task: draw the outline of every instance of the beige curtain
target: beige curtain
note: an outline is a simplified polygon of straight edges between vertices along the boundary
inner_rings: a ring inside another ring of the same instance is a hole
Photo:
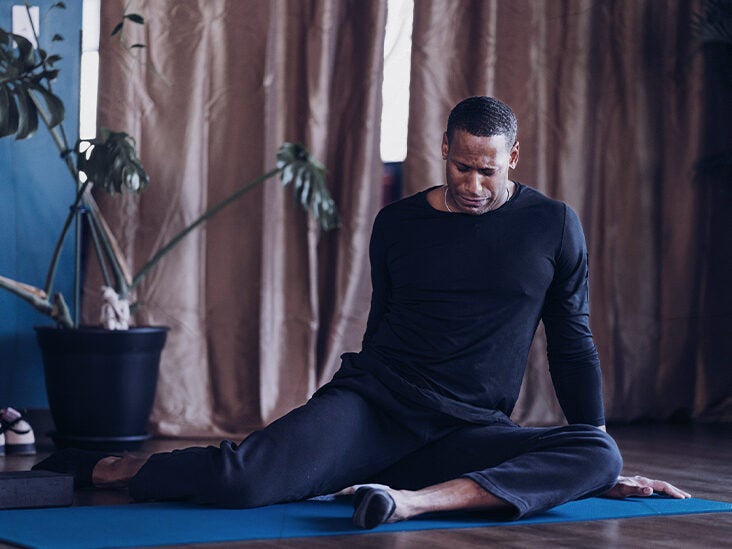
[[[709,201],[701,203],[699,185],[694,181],[693,166],[701,154],[702,116],[702,58],[692,37],[692,12],[700,6],[696,1],[614,0],[419,0],[415,1],[408,157],[405,168],[405,187],[408,194],[444,181],[439,144],[450,107],[469,95],[494,95],[513,106],[518,117],[521,156],[515,178],[573,206],[583,222],[590,253],[592,325],[602,362],[607,415],[610,420],[665,418],[675,414],[706,416],[730,407],[729,356],[700,351],[699,318],[715,314],[718,334],[729,339],[729,312],[699,310],[705,244],[700,227],[709,213]],[[545,424],[562,420],[547,371],[544,336],[539,329],[515,418],[522,423]]]
[[[379,206],[381,173],[378,144],[386,5],[358,0],[157,0],[132,2],[126,11],[144,14],[146,25],[125,24],[123,41],[146,44],[135,56],[104,37],[101,48],[100,125],[130,132],[135,137],[151,179],[150,188],[139,198],[101,199],[103,209],[133,264],[140,266],[158,246],[197,215],[247,181],[274,167],[276,149],[285,141],[303,143],[328,168],[328,182],[343,216],[342,228],[325,234],[293,202],[290,192],[271,179],[188,237],[146,280],[136,295],[141,303],[139,324],[165,324],[172,327],[164,354],[152,422],[156,433],[171,435],[238,434],[267,423],[308,398],[338,368],[340,351],[359,349],[370,296],[367,247],[372,220]],[[105,37],[120,19],[128,0],[102,1],[102,33]],[[97,291],[98,279],[91,275],[85,287],[89,302]]]

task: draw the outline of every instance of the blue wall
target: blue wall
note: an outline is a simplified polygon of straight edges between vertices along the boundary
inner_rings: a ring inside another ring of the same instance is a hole
[[[43,288],[53,248],[74,193],[74,182],[59,157],[56,147],[44,127],[39,127],[38,132],[28,140],[17,141],[10,137],[0,139],[0,275]],[[29,304],[0,289],[0,407],[48,408],[42,364],[33,329],[35,325],[51,323],[48,318],[36,312]],[[31,0],[30,4],[40,6],[40,44],[50,53],[58,53],[63,59],[57,65],[61,72],[53,91],[62,98],[66,107],[65,128],[72,147],[78,136],[79,55],[80,47],[79,41],[82,17],[82,0],[65,0],[66,10],[47,9],[58,0]],[[62,292],[72,307],[73,261],[73,243],[69,238],[59,267],[55,289]],[[24,3],[18,0],[0,0],[0,26],[11,31],[11,5]],[[64,41],[51,43],[53,34],[63,35]]]

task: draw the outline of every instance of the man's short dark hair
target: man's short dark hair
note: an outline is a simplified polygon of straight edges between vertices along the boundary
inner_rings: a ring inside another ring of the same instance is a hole
[[[484,96],[474,96],[463,100],[454,107],[449,116],[447,126],[448,144],[451,140],[455,130],[462,130],[474,136],[487,137],[498,135],[504,135],[509,148],[513,146],[517,138],[517,121],[515,115],[509,106],[495,98]]]

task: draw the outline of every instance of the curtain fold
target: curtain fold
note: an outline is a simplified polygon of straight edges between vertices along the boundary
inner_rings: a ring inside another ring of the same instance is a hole
[[[125,24],[124,42],[146,44],[136,55],[102,39],[99,113],[101,126],[124,130],[134,136],[152,183],[140,198],[99,197],[100,205],[133,265],[141,265],[155,249],[188,222],[246,182],[274,167],[276,149],[285,141],[302,143],[328,168],[328,182],[344,221],[338,231],[323,233],[292,200],[291,190],[270,179],[196,230],[159,264],[138,290],[140,324],[165,324],[172,327],[163,357],[152,421],[154,432],[167,435],[235,435],[259,427],[306,400],[338,368],[340,351],[358,349],[370,298],[367,248],[372,220],[379,206],[381,173],[378,145],[385,4],[338,0],[250,0],[170,0],[144,1],[110,0],[102,3],[102,35],[108,34],[125,9],[145,15],[145,26]],[[91,264],[85,285],[86,308],[89,312],[100,281]]]
[[[611,2],[588,0],[539,1],[422,0],[415,2],[408,156],[405,165],[405,189],[409,194],[444,181],[439,145],[450,107],[470,95],[494,95],[513,107],[518,118],[521,156],[514,178],[568,203],[579,213],[587,237],[590,256],[592,327],[602,360],[607,419],[624,421],[680,415],[703,416],[720,397],[711,387],[717,383],[729,389],[729,376],[722,361],[702,372],[697,369],[700,274],[696,266],[704,261],[699,223],[708,213],[700,202],[692,168],[700,153],[702,129],[702,61],[692,35],[692,14],[700,5],[694,1],[622,0]],[[548,376],[543,331],[539,330],[531,353],[528,370],[514,416],[520,423],[551,424],[563,419]]]

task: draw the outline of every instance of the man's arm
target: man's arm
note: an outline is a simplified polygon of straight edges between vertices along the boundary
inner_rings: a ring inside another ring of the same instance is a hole
[[[579,220],[574,212],[567,207],[562,247],[556,262],[556,275],[548,293],[543,313],[543,319],[547,333],[548,353],[554,387],[568,423],[590,423],[605,431],[599,359],[589,326],[589,301],[587,256],[585,240]],[[603,497],[618,498],[649,496],[656,492],[675,498],[687,498],[691,495],[665,481],[651,479],[641,476],[619,476],[616,485]]]
[[[561,243],[554,261],[555,273],[545,299],[542,315],[547,337],[547,352],[553,384],[562,409],[569,423],[584,423],[601,427],[605,423],[602,396],[602,383],[599,358],[589,325],[588,263],[585,240],[578,217],[570,208],[565,206],[565,217]]]

